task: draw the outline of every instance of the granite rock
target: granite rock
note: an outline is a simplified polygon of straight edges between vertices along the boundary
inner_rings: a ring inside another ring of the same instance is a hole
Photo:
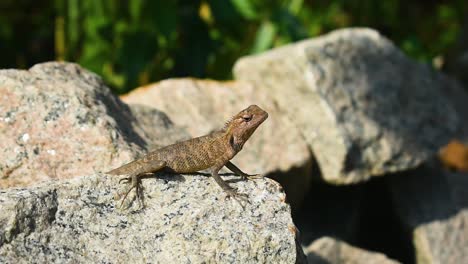
[[[445,84],[443,91],[445,97],[449,98],[450,104],[456,111],[460,120],[461,120],[459,128],[456,133],[453,137],[467,144],[468,144],[468,122],[465,120],[468,120],[468,104],[465,102],[468,102],[468,89],[464,89],[457,80],[444,76],[443,80]]]
[[[305,249],[305,254],[307,255],[308,263],[312,264],[365,264],[367,263],[372,264],[376,263],[383,264],[396,264],[400,262],[388,258],[388,257],[383,254],[375,252],[372,252],[352,246],[340,240],[330,237],[324,237],[315,241]]]
[[[268,95],[258,92],[251,84],[240,82],[221,82],[206,80],[186,79],[171,79],[137,89],[121,98],[130,105],[137,104],[143,104],[164,111],[175,124],[187,130],[194,137],[204,135],[222,128],[225,122],[241,110],[252,104],[257,104],[269,113],[269,117],[256,131],[246,144],[243,149],[232,161],[247,173],[252,174],[260,173],[279,181],[285,189],[288,196],[288,200],[294,208],[298,207],[309,188],[311,179],[312,155],[306,143],[300,133],[289,119],[281,113],[276,105]]]
[[[124,205],[125,209],[120,208],[118,199],[127,186],[117,184],[119,178],[98,174],[65,180],[53,181],[26,188],[11,188],[0,191],[0,263],[202,263],[300,263],[304,256],[296,238],[297,231],[292,221],[289,207],[279,184],[269,179],[261,179],[253,181],[237,181],[238,177],[228,175],[227,180],[241,192],[248,194],[250,203],[241,204],[234,199],[225,199],[225,193],[211,178],[204,175],[177,175],[161,174],[142,180],[144,191],[144,208],[135,200],[133,192]]]
[[[178,142],[189,139],[191,138],[189,133],[185,129],[174,124],[165,113],[149,106],[136,104],[128,105],[132,114],[135,118],[134,128],[135,132],[145,140],[146,148],[150,151]]]
[[[251,82],[255,88],[271,95],[277,103],[282,111],[286,112],[300,130],[316,156],[324,179],[335,184],[347,184],[365,181],[371,177],[414,168],[431,158],[443,144],[447,142],[459,126],[459,120],[456,113],[442,91],[446,85],[445,76],[425,66],[410,60],[387,39],[374,30],[357,28],[338,30],[322,37],[306,40],[269,51],[262,54],[241,58],[234,67],[234,73],[237,79]]]
[[[388,182],[396,212],[412,237],[415,250],[416,263],[468,263],[468,258],[468,205],[466,187],[468,183],[468,174],[458,173],[450,173],[441,169],[436,163],[432,163],[398,176],[389,177]]]
[[[105,171],[129,161],[146,151],[148,143],[165,144],[174,137],[182,137],[182,130],[174,126],[163,113],[155,113],[153,109],[132,111],[114,95],[98,76],[72,63],[51,62],[36,65],[28,70],[0,70],[0,188],[29,185],[34,182],[55,178],[69,178],[98,171]],[[148,112],[154,117],[138,120],[132,113]]]

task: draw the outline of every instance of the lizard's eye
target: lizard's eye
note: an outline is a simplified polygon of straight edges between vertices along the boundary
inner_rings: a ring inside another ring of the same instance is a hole
[[[252,117],[251,115],[246,115],[242,116],[242,119],[246,122],[247,122],[251,121]]]

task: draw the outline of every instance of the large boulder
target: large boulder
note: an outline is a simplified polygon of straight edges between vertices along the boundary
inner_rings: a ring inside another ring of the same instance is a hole
[[[36,65],[29,70],[0,70],[0,188],[30,184],[34,182],[54,178],[67,178],[107,170],[133,159],[146,150],[147,142],[156,135],[164,138],[175,133],[177,129],[167,120],[167,116],[161,113],[144,122],[140,122],[120,99],[112,94],[101,78],[75,64],[53,62]]]
[[[269,179],[261,179],[253,181],[234,181],[239,178],[232,176],[226,177],[239,191],[248,195],[249,203],[242,203],[232,199],[225,199],[225,193],[211,178],[204,175],[161,175],[141,181],[144,187],[144,209],[134,199],[134,192],[122,208],[117,208],[121,202],[113,199],[128,186],[118,185],[118,178],[99,174],[65,180],[43,183],[37,186],[19,189],[12,188],[0,190],[0,263],[209,263],[304,263],[304,256],[296,238],[297,231],[292,220],[289,207],[279,184]]]
[[[141,104],[164,111],[175,124],[184,128],[194,137],[203,135],[221,129],[226,121],[243,109],[252,104],[257,104],[269,113],[269,117],[256,131],[246,144],[243,149],[232,161],[246,172],[251,174],[259,173],[278,180],[283,186],[293,207],[297,208],[307,192],[310,185],[311,178],[312,155],[306,143],[298,130],[288,117],[283,114],[268,94],[259,92],[251,84],[240,82],[221,82],[206,80],[186,79],[171,79],[137,89],[122,97],[123,101],[130,105]]]
[[[367,263],[372,264],[376,263],[383,264],[397,264],[398,262],[389,258],[383,254],[375,252],[372,252],[352,246],[340,240],[330,237],[324,237],[315,241],[306,248],[305,251],[309,264],[327,264],[331,263],[348,264],[365,264]]]
[[[413,241],[417,263],[468,263],[468,207],[468,193],[465,188],[468,184],[468,174],[458,173],[450,173],[443,170],[437,165],[433,163],[421,167],[412,171],[388,178],[389,186],[396,212],[404,225],[410,233]]]
[[[132,115],[134,116],[136,121],[134,127],[135,132],[145,140],[146,144],[146,149],[150,151],[181,141],[186,140],[191,138],[187,130],[179,126],[176,126],[167,115],[166,113],[152,107],[138,104],[133,104],[128,106]]]
[[[303,41],[260,54],[243,58],[238,61],[233,69],[236,79],[252,82],[255,88],[271,95],[278,104],[281,110],[288,113],[290,120],[296,124],[311,147],[317,159],[325,180],[335,184],[347,184],[365,181],[371,177],[414,168],[426,161],[445,143],[458,128],[459,122],[456,113],[442,91],[447,83],[444,76],[426,66],[410,60],[387,39],[375,31],[368,29],[342,29],[318,38]]]

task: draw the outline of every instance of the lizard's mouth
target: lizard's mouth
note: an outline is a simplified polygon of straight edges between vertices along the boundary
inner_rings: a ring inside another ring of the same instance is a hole
[[[263,112],[260,116],[260,120],[259,118],[258,124],[260,124],[264,122],[268,117],[268,113],[267,112]]]
[[[268,117],[268,113],[264,112],[262,113],[257,115],[257,116],[253,121],[252,129],[251,130],[249,134],[250,134],[249,136],[265,121]]]

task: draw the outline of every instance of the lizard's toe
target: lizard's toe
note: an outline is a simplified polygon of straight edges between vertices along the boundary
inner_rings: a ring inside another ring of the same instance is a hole
[[[238,192],[237,189],[233,188],[231,190],[227,191],[226,199],[231,198],[233,198],[237,200],[241,200],[249,203],[248,196],[248,195],[241,193]]]
[[[127,184],[132,181],[131,177],[126,177],[124,178],[123,178],[119,180],[119,184],[123,183],[126,184]]]
[[[134,174],[129,177],[123,178],[119,180],[119,183],[123,183],[122,182],[127,184],[130,183],[130,186],[125,193],[122,199],[120,206],[120,208],[123,208],[123,205],[130,192],[134,189],[135,189],[136,194],[135,194],[141,206],[142,197],[142,193],[141,195],[142,189],[141,184],[139,179],[136,174]]]
[[[252,175],[243,175],[242,178],[244,180],[249,180],[260,179],[264,177],[264,175],[260,174],[254,174]]]

